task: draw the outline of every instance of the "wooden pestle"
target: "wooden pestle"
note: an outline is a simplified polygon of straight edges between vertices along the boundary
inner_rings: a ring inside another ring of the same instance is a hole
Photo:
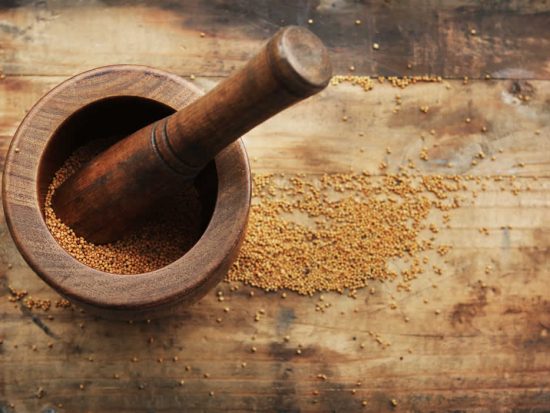
[[[115,144],[99,155],[71,177],[56,190],[52,202],[57,216],[80,236],[96,244],[111,242],[117,239],[131,226],[136,224],[163,197],[181,188],[182,183],[193,179],[220,151],[257,125],[286,108],[324,89],[330,80],[332,71],[328,54],[320,39],[308,30],[297,26],[288,26],[278,31],[259,52],[242,68],[205,95],[172,115],[141,129]]]

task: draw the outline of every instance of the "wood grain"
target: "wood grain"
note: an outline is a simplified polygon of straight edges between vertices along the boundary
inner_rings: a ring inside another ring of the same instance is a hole
[[[115,63],[144,63],[188,76],[195,74],[197,84],[207,90],[250,58],[263,40],[284,24],[308,25],[330,47],[337,74],[346,73],[352,64],[356,74],[383,75],[433,74],[446,77],[501,78],[510,80],[469,83],[421,84],[402,90],[379,84],[369,94],[348,85],[336,86],[252,131],[244,138],[254,171],[312,174],[366,170],[378,174],[381,160],[394,170],[411,158],[424,173],[513,174],[533,189],[515,196],[492,186],[478,196],[475,205],[454,211],[451,228],[439,236],[455,246],[442,277],[428,274],[416,282],[410,295],[399,295],[398,311],[387,307],[395,286],[384,283],[372,295],[360,292],[357,300],[326,293],[325,298],[333,306],[323,314],[314,310],[318,300],[258,292],[251,299],[245,286],[232,293],[222,284],[225,302],[218,302],[214,292],[189,309],[164,322],[128,324],[101,321],[75,310],[53,308],[47,313],[9,302],[8,285],[29,291],[34,298],[59,298],[27,267],[13,245],[4,224],[0,227],[0,340],[0,411],[166,412],[171,411],[386,411],[547,412],[550,408],[550,318],[549,289],[550,206],[549,109],[550,80],[548,2],[521,0],[499,2],[414,0],[377,2],[265,0],[245,1],[86,1],[2,1],[0,12],[0,65],[7,77],[0,81],[0,149],[5,149],[21,118],[43,93],[68,76],[101,65]],[[473,167],[470,161],[480,149],[495,154]],[[384,349],[367,333],[373,331],[393,344]],[[430,162],[417,160],[422,145],[429,146]],[[403,109],[394,115],[396,93],[402,95]],[[262,308],[267,314],[257,323],[253,315]],[[489,228],[489,237],[478,234],[480,226]],[[421,105],[431,106],[426,116],[418,110]],[[484,275],[486,264],[494,265],[492,274]],[[523,92],[532,97],[528,103],[518,98]],[[479,133],[482,122],[488,126],[488,134]]]
[[[550,408],[550,305],[549,264],[550,232],[550,125],[548,109],[550,81],[519,82],[522,89],[531,91],[531,101],[519,101],[515,81],[480,81],[464,85],[459,81],[449,81],[450,90],[443,84],[418,84],[402,90],[378,83],[370,93],[348,85],[330,86],[325,92],[270,120],[244,137],[255,173],[281,172],[314,174],[367,170],[378,174],[378,164],[385,160],[392,171],[412,158],[422,173],[513,174],[521,184],[529,184],[532,190],[514,195],[495,184],[479,194],[475,204],[453,211],[450,229],[442,232],[438,239],[455,246],[443,266],[444,275],[427,274],[415,281],[411,294],[399,294],[392,283],[376,285],[375,295],[362,290],[356,300],[336,294],[325,294],[325,301],[333,305],[323,313],[314,310],[320,296],[309,299],[289,293],[286,299],[256,290],[252,299],[246,286],[233,293],[223,283],[224,301],[218,302],[217,289],[191,308],[161,322],[126,324],[98,320],[75,309],[28,310],[20,303],[9,303],[7,285],[26,290],[35,298],[58,298],[23,262],[4,228],[0,233],[2,271],[0,301],[0,406],[10,412],[9,403],[15,403],[15,411],[90,411],[113,412],[254,410],[259,411],[389,411],[544,412]],[[52,80],[42,77],[24,77],[15,91],[0,94],[0,108],[9,95],[15,104],[8,110],[13,121],[2,125],[3,134],[9,135],[17,125],[17,116]],[[474,167],[470,161],[482,148],[489,156]],[[367,332],[375,332],[392,345],[384,349]],[[423,162],[417,157],[424,144],[429,148],[429,161]],[[396,93],[401,95],[402,110],[393,114]],[[198,78],[198,85],[213,86],[215,80]],[[397,298],[398,310],[390,309],[391,294]],[[255,313],[264,308],[266,315],[255,323]],[[490,230],[488,237],[478,232],[482,225]],[[427,115],[419,111],[420,105],[430,105]],[[483,273],[488,263],[495,269],[490,275]],[[481,124],[489,127],[486,134],[480,132]],[[45,392],[41,398],[35,397],[40,387]],[[295,353],[302,344],[302,355]],[[327,380],[316,378],[325,373]]]
[[[144,64],[162,68],[182,75],[225,76],[248,61],[266,38],[276,32],[279,27],[291,24],[306,26],[318,34],[332,52],[336,72],[347,73],[350,66],[355,66],[355,73],[373,75],[431,74],[452,77],[482,78],[487,74],[499,78],[549,79],[550,75],[549,49],[550,45],[550,4],[546,1],[517,0],[502,2],[480,2],[468,0],[436,1],[403,0],[354,2],[343,0],[294,1],[248,0],[233,1],[219,0],[206,2],[197,0],[181,2],[170,0],[130,2],[126,0],[86,1],[75,4],[69,0],[52,0],[37,2],[25,0],[16,2],[3,2],[0,6],[0,57],[3,72],[12,75],[71,75],[102,65],[122,63]],[[372,48],[375,42],[380,45],[379,51]]]

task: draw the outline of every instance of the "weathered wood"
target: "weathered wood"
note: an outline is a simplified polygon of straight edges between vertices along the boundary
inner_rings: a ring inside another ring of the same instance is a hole
[[[399,403],[395,411],[491,411],[542,412],[550,409],[549,275],[550,214],[548,82],[492,82],[452,83],[450,91],[437,84],[416,85],[402,91],[383,85],[366,94],[356,87],[339,85],[256,129],[245,138],[254,171],[316,174],[365,169],[376,174],[382,159],[394,170],[409,157],[425,172],[523,175],[517,180],[533,188],[516,196],[492,186],[477,196],[476,205],[454,211],[451,230],[440,235],[455,246],[442,279],[428,274],[413,285],[413,292],[401,298],[398,311],[387,308],[393,285],[381,285],[373,296],[361,292],[357,301],[326,293],[333,307],[323,314],[314,311],[316,301],[289,294],[286,300],[256,291],[254,299],[247,296],[248,287],[232,294],[222,285],[227,300],[220,304],[212,294],[168,321],[132,325],[101,321],[71,310],[52,308],[48,314],[9,302],[7,285],[27,290],[36,298],[59,298],[22,262],[3,224],[0,228],[0,340],[0,411],[91,411],[114,412],[256,410],[272,411],[390,411],[392,397]],[[521,0],[504,2],[448,1],[331,2],[213,1],[71,2],[67,0],[38,2],[23,0],[0,3],[0,69],[9,76],[0,81],[0,161],[20,120],[41,95],[68,76],[101,65],[116,63],[143,63],[185,75],[202,75],[195,82],[207,89],[249,59],[265,38],[285,24],[307,25],[330,46],[337,73],[345,73],[352,64],[356,74],[383,75],[430,74],[455,77],[549,78],[549,3]],[[368,329],[393,342],[384,350],[369,338]],[[482,148],[495,154],[472,168],[471,159]],[[396,94],[402,95],[403,109],[398,115],[391,112]],[[430,162],[417,160],[422,145],[430,147]],[[256,324],[253,314],[262,307],[267,315]],[[488,134],[479,134],[480,120],[488,121]],[[496,268],[490,276],[483,273],[487,262]],[[421,104],[432,107],[426,116],[417,109]],[[517,99],[523,92],[533,97],[528,103]],[[488,227],[490,236],[479,236],[480,226]],[[470,127],[461,121],[465,115],[473,118]],[[301,357],[294,354],[298,344],[304,345]],[[315,377],[326,373],[327,382]]]
[[[494,183],[477,196],[475,203],[452,212],[451,228],[442,232],[438,239],[455,246],[446,258],[433,263],[444,268],[443,276],[428,273],[413,282],[413,292],[397,294],[393,283],[378,284],[374,295],[361,291],[356,300],[336,294],[325,294],[325,301],[333,304],[324,314],[314,310],[319,296],[309,299],[289,293],[286,299],[256,290],[251,299],[248,286],[231,293],[226,283],[219,286],[226,300],[218,302],[215,290],[196,305],[164,321],[129,324],[101,321],[75,310],[52,308],[48,312],[27,310],[19,303],[9,303],[7,285],[26,290],[35,298],[58,298],[23,262],[4,227],[0,233],[0,253],[4,277],[0,279],[0,381],[0,405],[9,412],[8,403],[15,403],[15,411],[94,411],[111,412],[256,410],[261,411],[493,411],[542,412],[550,409],[550,286],[548,282],[550,237],[550,115],[547,110],[550,82],[478,81],[467,85],[451,80],[448,90],[444,84],[418,84],[402,90],[378,83],[370,93],[349,85],[330,86],[326,91],[263,124],[244,138],[255,173],[285,172],[313,174],[366,170],[377,174],[380,161],[386,161],[393,172],[410,157],[422,173],[514,174],[521,185],[529,184],[532,188],[515,196]],[[15,80],[0,81],[0,108],[7,108],[10,121],[2,120],[2,136],[12,133],[25,106],[41,95],[41,90],[59,79],[24,77],[10,93],[3,93]],[[367,332],[375,332],[393,345],[382,349]],[[474,167],[470,163],[481,148],[488,155]],[[401,95],[402,109],[393,114],[396,94]],[[421,147],[428,147],[429,161],[419,160]],[[216,80],[199,78],[197,82],[208,89]],[[255,312],[263,308],[267,314],[258,322],[254,321]],[[398,310],[390,309],[391,294],[397,298]],[[529,102],[517,99],[520,93],[530,94]],[[490,231],[488,237],[478,232],[482,225]],[[489,263],[495,268],[490,275],[483,273]],[[418,109],[425,104],[431,107],[426,115]],[[40,387],[45,392],[40,399],[35,396]],[[301,355],[295,354],[299,344],[303,345]],[[318,374],[327,374],[327,381],[317,378]],[[398,401],[394,410],[391,399]]]
[[[336,72],[347,73],[350,66],[355,66],[355,73],[374,75],[430,74],[451,77],[483,78],[486,74],[502,78],[548,79],[550,75],[549,51],[550,45],[550,6],[548,2],[523,0],[500,2],[481,2],[468,0],[436,1],[405,0],[354,2],[342,0],[305,2],[260,0],[230,1],[188,1],[180,2],[169,0],[132,2],[121,0],[74,2],[68,0],[26,1],[3,2],[0,6],[0,59],[4,73],[19,75],[70,75],[102,65],[121,63],[147,64],[184,75],[225,76],[248,61],[265,40],[281,26],[292,24],[307,26],[319,35],[332,52]],[[374,42],[379,44],[379,50],[372,49]]]

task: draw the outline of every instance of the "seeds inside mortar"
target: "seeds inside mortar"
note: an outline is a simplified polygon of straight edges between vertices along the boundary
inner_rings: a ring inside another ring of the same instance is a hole
[[[44,209],[46,224],[56,241],[70,254],[79,261],[88,266],[105,272],[120,274],[134,274],[152,271],[167,265],[181,257],[194,245],[201,235],[201,206],[198,194],[194,188],[190,186],[159,204],[152,216],[139,227],[129,232],[121,239],[115,242],[102,245],[95,245],[78,236],[57,217],[52,207],[52,197],[58,187],[67,179],[100,152],[105,145],[100,142],[96,142],[78,149],[72,154],[55,174],[49,186],[45,201]]]

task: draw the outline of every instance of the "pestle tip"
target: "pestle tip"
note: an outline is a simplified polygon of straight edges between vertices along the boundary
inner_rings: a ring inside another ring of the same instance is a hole
[[[326,87],[332,77],[332,68],[328,52],[320,39],[308,29],[297,26],[287,26],[279,31],[269,42],[268,47],[270,63],[275,77],[288,89],[293,93],[302,96],[309,96]]]

